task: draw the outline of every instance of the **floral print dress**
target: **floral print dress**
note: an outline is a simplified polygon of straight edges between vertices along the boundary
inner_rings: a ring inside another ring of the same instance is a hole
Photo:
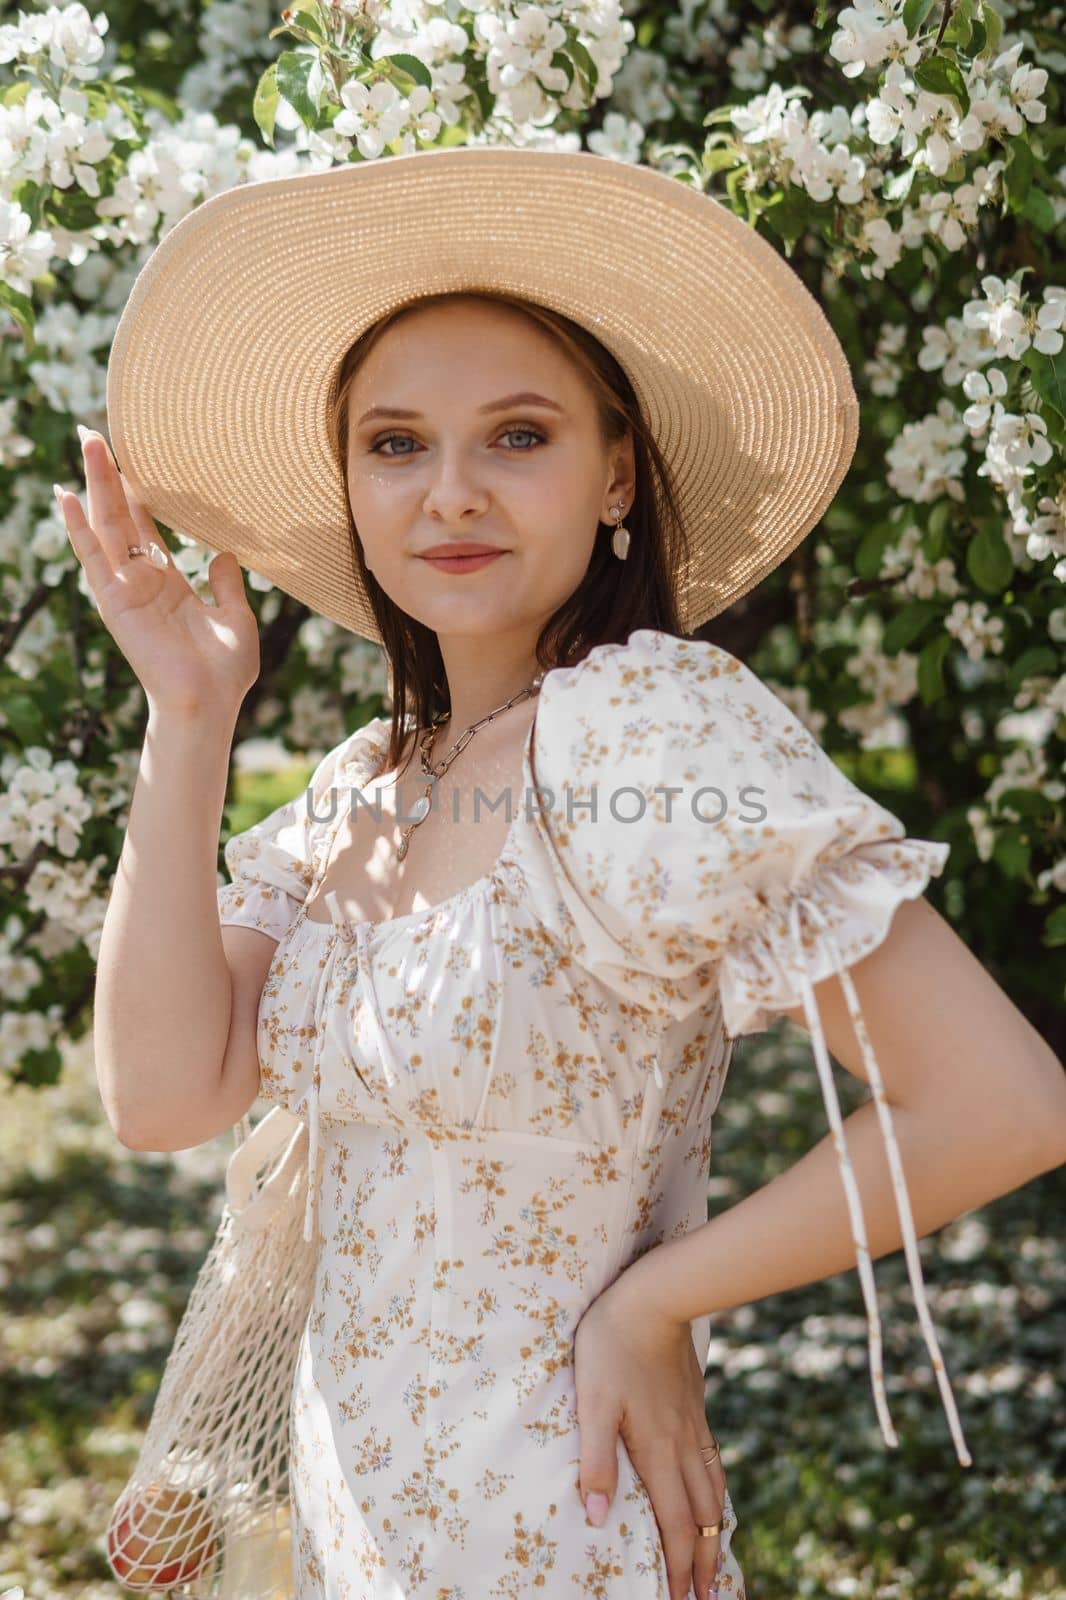
[[[877,1067],[847,970],[886,938],[895,910],[944,868],[948,845],[904,837],[902,823],[848,781],[789,709],[745,666],[719,646],[643,628],[545,676],[524,750],[523,781],[504,848],[491,871],[438,905],[375,923],[347,924],[331,890],[326,924],[308,918],[336,826],[385,749],[388,723],[379,717],[325,756],[304,793],[225,845],[231,883],[219,886],[220,922],[260,929],[278,942],[257,1012],[262,1092],[310,1124],[306,1235],[317,1254],[315,1289],[294,1375],[289,1418],[295,1600],[515,1600],[535,1593],[578,1600],[667,1600],[670,1588],[653,1505],[619,1438],[617,1487],[604,1528],[588,1525],[578,1491],[579,1442],[571,1348],[582,1311],[642,1252],[704,1224],[713,1124],[736,1036],[766,1028],[778,1011],[803,1003],[851,1216],[867,1309],[874,1399],[886,1442],[895,1444],[881,1373],[880,1327],[862,1216],[812,985],[838,972],[860,1040],[892,1166],[916,1300],[960,1462],[970,1462],[924,1297],[905,1186]],[[739,1600],[745,1581],[731,1544],[738,1519],[727,1494],[719,1557],[718,1592]],[[705,1366],[711,1318],[691,1324],[696,1353]]]

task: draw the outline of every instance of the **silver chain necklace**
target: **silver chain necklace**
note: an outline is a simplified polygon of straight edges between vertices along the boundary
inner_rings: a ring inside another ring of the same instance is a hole
[[[442,718],[428,729],[419,740],[420,763],[423,775],[428,781],[424,792],[415,802],[411,809],[412,820],[402,831],[396,854],[401,861],[406,857],[410,837],[414,829],[424,821],[431,809],[431,797],[435,783],[441,778],[478,729],[521,700],[538,692],[544,677],[542,670],[536,674],[530,685],[468,727],[438,764],[431,765],[428,752],[438,727],[447,719]]]

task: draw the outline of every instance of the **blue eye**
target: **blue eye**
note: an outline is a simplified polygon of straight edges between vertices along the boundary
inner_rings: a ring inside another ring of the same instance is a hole
[[[504,431],[499,437],[503,438],[516,434],[528,436],[536,442],[533,446],[508,453],[530,453],[538,445],[546,442],[546,437],[540,430],[525,426],[514,426]],[[396,440],[412,440],[412,435],[394,432],[381,437],[369,447],[371,453],[386,454],[381,450],[383,445]],[[386,459],[397,459],[404,455],[412,454],[414,452],[390,452],[385,455]]]

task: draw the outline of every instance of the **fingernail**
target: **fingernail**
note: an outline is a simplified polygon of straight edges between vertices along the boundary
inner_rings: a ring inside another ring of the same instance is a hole
[[[606,1520],[609,1504],[607,1496],[600,1492],[590,1493],[585,1502],[587,1519],[596,1527],[602,1527]]]
[[[54,495],[58,504],[62,505],[62,496],[64,491],[58,483],[53,483],[53,489]]]
[[[86,440],[90,435],[91,431],[83,425],[79,424],[77,427],[77,432],[81,443],[84,445]]]

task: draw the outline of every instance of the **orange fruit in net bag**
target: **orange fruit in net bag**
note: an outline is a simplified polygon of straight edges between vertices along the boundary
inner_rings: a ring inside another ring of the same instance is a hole
[[[119,1508],[108,1529],[106,1544],[109,1562],[116,1577],[130,1588],[167,1589],[199,1576],[214,1558],[218,1547],[218,1528],[206,1502],[194,1492],[150,1484],[146,1489],[135,1491]]]

